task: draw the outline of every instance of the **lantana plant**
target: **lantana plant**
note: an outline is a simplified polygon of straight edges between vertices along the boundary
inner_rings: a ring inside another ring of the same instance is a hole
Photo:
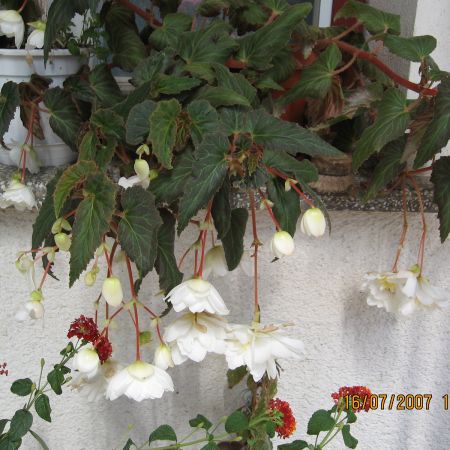
[[[431,170],[443,241],[450,231],[450,157],[436,157],[449,139],[449,78],[429,56],[437,44],[432,36],[400,37],[400,17],[351,0],[337,14],[347,24],[321,29],[306,24],[311,4],[290,5],[285,0],[224,1],[206,0],[199,3],[193,16],[185,13],[180,1],[153,1],[144,10],[128,0],[92,1],[54,0],[49,10],[44,42],[45,56],[75,14],[89,14],[102,41],[96,41],[95,52],[106,60],[67,79],[63,87],[50,88],[49,80],[36,77],[29,83],[36,97],[26,101],[19,95],[20,87],[11,82],[3,85],[0,130],[5,131],[17,105],[34,107],[43,99],[53,131],[79,154],[77,163],[59,172],[51,182],[33,228],[31,249],[20,253],[15,264],[31,280],[31,296],[16,317],[37,320],[44,316],[45,286],[58,270],[56,253],[70,252],[69,286],[83,279],[96,307],[72,323],[61,362],[36,383],[28,379],[13,383],[13,392],[30,398],[11,420],[2,421],[0,448],[19,448],[26,432],[41,440],[32,429],[32,405],[43,420],[50,420],[49,391],[59,394],[68,385],[93,399],[127,397],[135,402],[163,397],[175,389],[170,371],[189,360],[201,363],[210,352],[223,355],[229,368],[228,379],[231,387],[246,379],[251,399],[214,427],[203,415],[191,420],[190,425],[204,437],[180,442],[171,426],[162,425],[139,447],[130,439],[125,448],[179,448],[188,444],[214,450],[224,441],[250,449],[270,448],[275,433],[287,439],[296,427],[291,411],[284,401],[274,399],[283,359],[303,359],[305,351],[302,342],[290,333],[291,326],[265,314],[260,302],[258,279],[262,245],[270,250],[272,261],[297,255],[293,238],[300,218],[300,231],[312,239],[320,238],[331,225],[322,200],[309,184],[318,179],[318,170],[311,161],[314,157],[338,157],[350,152],[354,171],[371,176],[364,198],[401,187],[405,200],[410,186],[419,198],[423,228],[418,261],[408,272],[398,271],[398,256],[391,273],[368,275],[369,303],[407,314],[419,306],[446,306],[448,297],[431,288],[422,274],[426,233],[425,213],[417,176]],[[313,444],[298,440],[280,447],[287,449],[322,449],[340,432],[347,447],[355,448],[358,442],[350,434],[350,426],[357,418],[338,394],[333,409],[317,411],[310,420],[307,433],[317,438]],[[255,296],[246,303],[252,311],[252,323],[228,323],[229,308],[214,285],[214,278],[240,269],[252,275]],[[404,59],[420,62],[420,83],[409,81],[388,67],[377,55],[382,46]],[[119,362],[113,357],[121,342],[116,341],[112,324],[118,316],[128,316],[135,354]],[[148,299],[140,290],[142,282],[154,269],[159,277],[160,300]],[[197,234],[178,261],[174,251],[175,238],[190,226]],[[272,239],[262,243],[258,227],[258,203],[273,225]],[[111,72],[118,68],[129,73],[132,91],[124,95]],[[153,320],[155,339],[140,327],[143,315]],[[12,198],[13,185],[0,201],[21,207],[23,199]],[[300,101],[306,113],[294,118],[286,113]],[[233,197],[237,191],[247,197],[247,205],[234,207]],[[355,145],[345,145],[337,137],[344,132]],[[120,278],[119,264],[126,264],[127,281]],[[252,237],[250,247],[243,245],[247,227]],[[160,440],[171,441],[169,445],[154,447],[153,443]],[[404,87],[415,93],[415,99],[408,100]],[[406,199],[405,224],[398,254],[406,236]],[[36,283],[36,267],[41,266],[42,274]],[[139,30],[137,18],[146,25]],[[223,424],[225,432],[215,434]]]

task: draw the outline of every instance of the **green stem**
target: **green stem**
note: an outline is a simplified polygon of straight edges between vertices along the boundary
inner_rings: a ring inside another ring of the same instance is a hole
[[[177,449],[203,443],[206,442],[218,442],[222,441],[226,438],[231,436],[231,435],[227,433],[216,437],[211,440],[207,437],[188,442],[171,444],[172,445],[157,447],[148,447],[142,450],[170,450]]]
[[[333,426],[328,432],[318,446],[316,446],[318,450],[321,450],[327,443],[331,441],[340,430],[338,428],[338,430],[333,436],[333,433],[337,425],[338,425],[339,419],[342,413],[342,410],[340,410],[335,418],[335,422]],[[329,437],[332,436],[331,438]]]

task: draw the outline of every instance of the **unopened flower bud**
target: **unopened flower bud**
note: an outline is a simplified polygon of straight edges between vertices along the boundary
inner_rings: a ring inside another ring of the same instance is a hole
[[[97,274],[94,270],[87,272],[84,279],[85,283],[86,286],[89,287],[93,286],[96,280],[96,276]]]
[[[70,231],[72,228],[69,222],[65,219],[61,217],[62,218],[57,219],[52,226],[51,232],[54,234],[60,233],[63,230]]]
[[[280,258],[284,256],[288,256],[292,255],[295,249],[294,241],[292,237],[288,232],[284,231],[277,231],[273,236],[270,243],[270,247],[273,254],[276,258]]]
[[[266,209],[270,207],[271,209],[274,205],[275,204],[271,201],[267,199],[266,200],[261,202],[260,207],[261,210]]]
[[[100,365],[100,359],[96,350],[92,348],[86,348],[80,350],[75,356],[73,360],[73,368],[83,374],[89,378],[95,376]]]
[[[150,181],[152,181],[157,178],[158,178],[159,174],[158,170],[154,169],[151,169],[149,175]]]
[[[136,173],[141,181],[148,180],[149,180],[150,169],[149,165],[146,161],[141,159],[137,159],[134,164],[134,169]]]
[[[32,267],[34,264],[34,262],[32,258],[23,254],[19,256],[15,263],[16,267],[19,271],[23,273],[27,273]]]
[[[142,154],[150,155],[150,150],[147,144],[143,144],[137,148],[136,153],[140,156],[144,155]]]
[[[44,307],[41,301],[30,301],[25,304],[26,311],[27,310],[30,317],[31,318],[37,320],[42,318],[44,314]]]
[[[326,228],[326,222],[323,212],[318,208],[309,208],[303,215],[301,222],[300,228],[303,233],[309,236],[319,237],[324,235]]]
[[[62,233],[58,233],[54,236],[55,242],[55,243],[61,251],[69,251],[72,242],[70,236],[66,234],[61,232]]]
[[[161,369],[166,370],[170,367],[174,367],[174,363],[172,359],[172,353],[170,347],[166,344],[161,343],[156,349],[155,352],[153,364]]]
[[[55,250],[53,247],[49,247],[45,249],[44,248],[44,253],[45,253],[49,262],[54,262],[55,258]]]
[[[123,293],[121,283],[119,279],[115,276],[111,276],[104,280],[102,290],[102,294],[107,303],[111,306],[116,307],[120,305],[123,300]]]

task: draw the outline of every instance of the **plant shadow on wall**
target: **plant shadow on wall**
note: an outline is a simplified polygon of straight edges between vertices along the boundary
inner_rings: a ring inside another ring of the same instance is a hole
[[[84,67],[61,87],[49,88],[49,81],[35,76],[26,84],[6,83],[1,90],[0,129],[5,133],[17,107],[28,114],[28,137],[21,148],[23,169],[0,199],[1,207],[34,208],[34,195],[26,183],[26,160],[39,124],[38,105],[43,100],[53,131],[78,152],[78,162],[57,174],[47,187],[47,195],[33,227],[31,250],[21,252],[15,264],[34,284],[30,300],[17,312],[17,320],[40,319],[44,314],[44,286],[55,274],[55,253],[70,252],[70,287],[82,276],[96,303],[92,318],[81,316],[69,326],[70,343],[61,351],[61,360],[44,376],[45,360],[37,381],[28,378],[14,381],[11,391],[28,399],[12,418],[0,421],[0,449],[18,449],[29,432],[46,449],[46,444],[33,430],[33,408],[42,419],[51,421],[50,392],[59,396],[67,385],[94,400],[105,397],[111,401],[123,395],[137,401],[158,398],[175,389],[168,369],[189,360],[201,363],[209,352],[225,355],[230,388],[246,379],[248,394],[231,414],[215,425],[201,414],[189,422],[193,433],[181,440],[168,424],[155,429],[143,445],[129,440],[123,448],[238,448],[267,449],[276,433],[286,439],[295,431],[295,420],[287,403],[275,398],[281,358],[303,358],[303,343],[289,336],[289,324],[272,324],[272,317],[261,321],[258,285],[258,260],[263,243],[272,250],[274,262],[295,253],[293,235],[301,215],[300,231],[313,238],[325,234],[328,217],[320,197],[309,185],[319,177],[311,158],[351,156],[354,170],[372,174],[364,199],[401,190],[404,207],[404,224],[391,272],[367,274],[368,303],[402,315],[447,305],[447,294],[432,286],[422,273],[427,230],[422,195],[416,176],[431,170],[443,242],[450,232],[450,157],[435,158],[449,139],[450,81],[429,56],[437,44],[432,36],[400,37],[400,17],[351,0],[339,11],[339,17],[353,19],[349,26],[318,29],[304,22],[312,7],[308,4],[289,6],[284,0],[233,1],[203,0],[193,16],[177,13],[180,1],[155,1],[144,10],[127,0],[54,0],[48,12],[43,48],[46,59],[76,13],[92,20],[93,50],[99,59],[94,68]],[[296,441],[278,447],[282,449],[321,449],[340,434],[346,447],[355,448],[358,442],[349,431],[358,411],[370,409],[371,392],[357,385],[333,394],[334,407],[314,413],[306,430],[312,442]],[[240,269],[253,272],[254,298],[247,301],[254,314],[252,324],[228,324],[225,318],[230,311],[209,279]],[[423,224],[418,257],[407,270],[398,266],[408,227],[407,201],[410,190],[418,199]],[[122,363],[112,358],[117,343],[111,326],[119,315],[129,316],[136,358]],[[421,83],[416,84],[399,76],[376,56],[383,46],[404,59],[420,62]],[[13,41],[21,32],[23,6],[1,2],[6,7],[15,9],[0,13],[0,33]],[[257,200],[270,217],[276,230],[270,242],[262,243],[258,237]],[[174,255],[174,238],[189,226],[198,230],[198,237],[177,262]],[[141,282],[154,269],[159,275],[160,300],[140,297]],[[134,89],[127,96],[121,92],[110,70],[117,67],[129,72]],[[249,208],[231,206],[234,191],[247,192]],[[126,266],[128,280],[126,289],[117,275],[120,258]],[[156,346],[152,365],[141,347],[154,340]],[[144,316],[151,317],[155,335],[140,328]],[[248,225],[253,237],[252,247],[245,250],[243,238]],[[117,183],[111,175],[111,166],[119,169],[121,176]],[[408,101],[403,88],[416,92],[416,98]],[[147,25],[139,31],[136,24],[138,16]],[[42,274],[36,283],[36,268],[42,266]],[[188,254],[193,255],[193,265],[186,264]],[[101,278],[102,289],[96,289],[96,278]],[[171,309],[178,315],[168,323]],[[155,441],[169,441],[157,447]]]

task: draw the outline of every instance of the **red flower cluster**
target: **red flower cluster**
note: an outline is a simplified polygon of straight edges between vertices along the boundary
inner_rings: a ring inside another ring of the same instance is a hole
[[[2,364],[0,364],[0,375],[3,375],[8,376],[8,374],[7,363],[5,362]]]
[[[340,399],[344,399],[346,401],[346,405],[353,405],[354,412],[358,412],[364,410],[368,412],[370,408],[370,399],[372,394],[369,388],[362,386],[357,386],[349,387],[345,386],[340,388],[338,392],[331,394],[331,396],[334,400],[337,405]],[[355,402],[350,401],[354,397],[358,397],[360,401],[356,403],[360,405],[360,407],[356,409],[354,408]]]
[[[72,323],[69,330],[67,336],[69,339],[76,336],[77,338],[87,340],[85,341],[93,342],[99,335],[97,326],[92,318],[87,318],[83,315],[82,315]]]
[[[270,400],[269,407],[273,413],[277,413],[281,415],[282,423],[276,427],[276,431],[279,437],[285,439],[291,436],[295,432],[296,428],[296,421],[291,408],[288,402],[277,399],[279,398]]]
[[[88,318],[82,315],[71,324],[68,334],[67,333],[68,338],[76,337],[92,343],[98,354],[99,358],[102,363],[109,359],[112,354],[112,346],[109,340],[103,335],[99,334],[97,325],[92,318]]]

